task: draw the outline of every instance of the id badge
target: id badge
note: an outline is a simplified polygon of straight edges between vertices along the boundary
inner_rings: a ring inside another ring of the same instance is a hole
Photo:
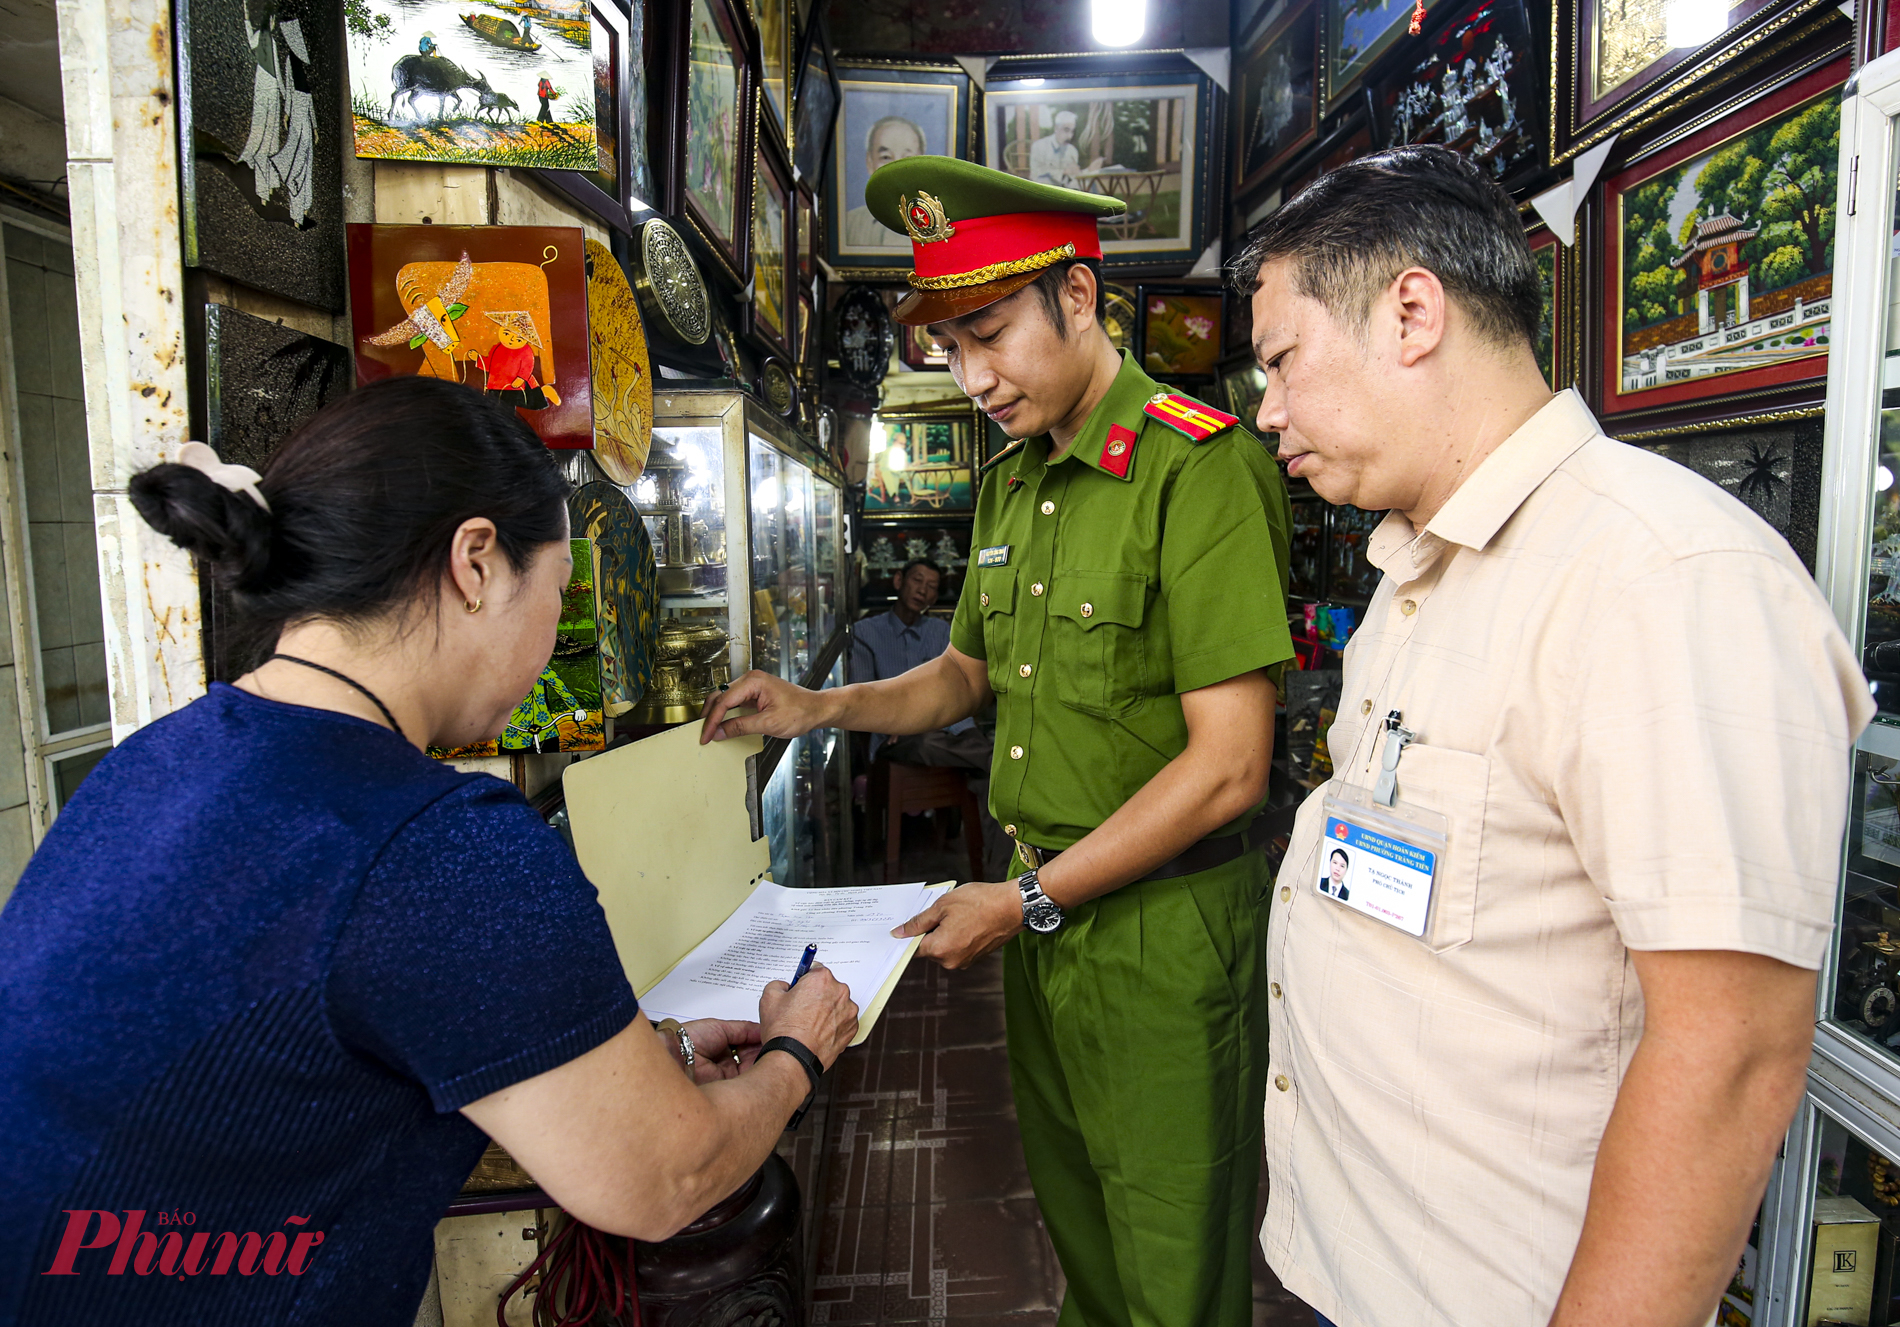
[[[1343,785],[1323,800],[1323,831],[1315,883],[1318,894],[1422,940],[1429,926],[1439,869],[1448,848],[1448,820],[1441,814],[1397,799],[1391,806],[1380,805],[1366,789]]]

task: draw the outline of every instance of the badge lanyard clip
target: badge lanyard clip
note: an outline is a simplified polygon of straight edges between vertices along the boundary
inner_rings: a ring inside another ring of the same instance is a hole
[[[1389,712],[1384,722],[1385,735],[1380,759],[1381,769],[1372,793],[1374,802],[1387,807],[1394,807],[1397,791],[1397,771],[1403,749],[1415,739],[1415,733],[1402,726],[1402,713],[1398,709]]]

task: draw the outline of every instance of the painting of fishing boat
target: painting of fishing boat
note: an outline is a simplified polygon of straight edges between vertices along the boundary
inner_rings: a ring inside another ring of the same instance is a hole
[[[600,169],[591,26],[585,9],[567,0],[409,0],[349,0],[345,13],[356,156],[361,157],[595,172]]]

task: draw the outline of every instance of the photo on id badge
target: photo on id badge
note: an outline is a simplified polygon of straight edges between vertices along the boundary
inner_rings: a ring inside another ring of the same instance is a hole
[[[1370,808],[1350,807],[1329,796],[1326,804],[1325,833],[1315,884],[1317,892],[1353,910],[1389,924],[1415,937],[1423,937],[1429,920],[1434,874],[1442,847],[1442,836],[1422,826],[1403,826],[1397,818],[1367,813]],[[1427,842],[1407,842],[1406,838],[1418,838]]]

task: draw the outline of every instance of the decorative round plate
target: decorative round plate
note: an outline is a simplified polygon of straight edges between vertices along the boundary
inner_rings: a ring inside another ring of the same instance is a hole
[[[1107,283],[1104,287],[1104,296],[1107,316],[1103,326],[1116,350],[1133,346],[1137,307],[1132,293],[1125,288]]]
[[[789,419],[796,411],[798,400],[797,386],[782,360],[770,356],[763,362],[761,374],[761,391],[767,403],[776,414]]]
[[[617,484],[632,486],[641,477],[651,443],[652,387],[650,361],[636,297],[617,260],[606,246],[590,238],[585,242],[589,277],[588,300],[595,444],[592,456],[603,472]]]
[[[656,217],[643,225],[634,248],[638,256],[635,287],[642,305],[659,327],[687,346],[704,345],[711,331],[709,297],[704,283],[682,238],[666,223]]]
[[[631,709],[651,683],[659,628],[659,594],[656,562],[645,523],[621,489],[610,483],[597,481],[583,485],[569,498],[570,516],[574,538],[587,537],[595,547],[603,705],[608,716],[618,716]]]
[[[889,310],[880,292],[870,286],[860,285],[849,289],[839,304],[835,313],[836,344],[842,374],[855,385],[867,389],[878,387],[887,374],[895,340],[894,329]]]

